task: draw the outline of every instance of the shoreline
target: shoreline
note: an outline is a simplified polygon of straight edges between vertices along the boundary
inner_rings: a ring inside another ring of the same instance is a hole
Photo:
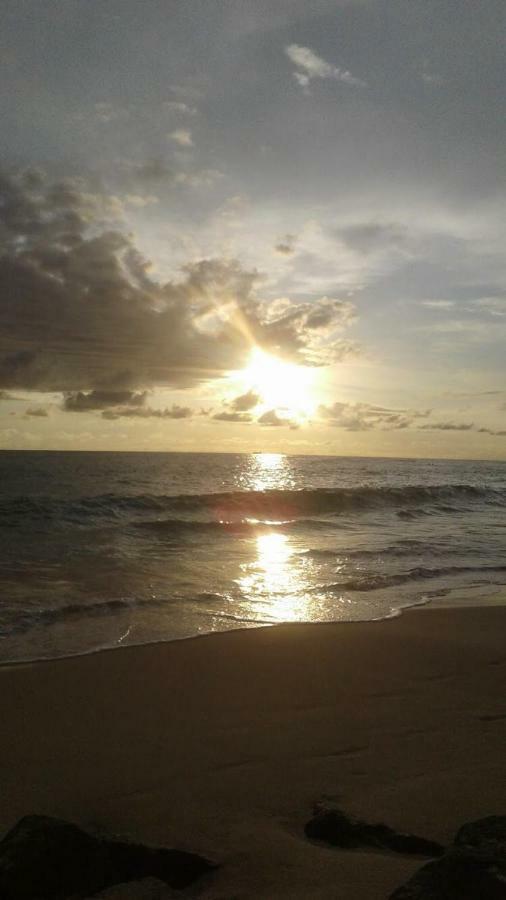
[[[322,626],[327,627],[372,624],[378,624],[396,619],[413,611],[419,610],[428,612],[440,609],[483,609],[506,605],[506,586],[503,591],[495,592],[485,596],[487,602],[480,604],[472,602],[474,598],[465,603],[445,603],[445,598],[437,599],[431,598],[395,608],[390,615],[373,619],[355,620],[313,621],[261,622],[257,624],[252,620],[250,624],[239,627],[192,634],[187,636],[122,644],[100,646],[87,650],[50,657],[29,657],[22,659],[0,661],[0,672],[5,668],[47,663],[76,659],[133,648],[169,645],[176,643],[190,641],[232,633],[241,633],[258,630],[299,626],[304,627]]]
[[[503,754],[506,737],[506,652],[504,648],[505,605],[478,607],[411,609],[408,614],[376,622],[293,624],[215,633],[177,641],[122,647],[125,653],[102,651],[82,656],[0,667],[0,690],[3,739],[0,745],[0,828],[3,833],[23,815],[33,813],[61,816],[99,833],[124,835],[154,845],[193,850],[221,863],[221,867],[197,894],[211,900],[233,897],[296,900],[344,895],[362,900],[383,900],[421,865],[420,859],[370,852],[337,850],[308,841],[302,832],[316,801],[336,802],[350,814],[448,844],[462,822],[506,811]]]

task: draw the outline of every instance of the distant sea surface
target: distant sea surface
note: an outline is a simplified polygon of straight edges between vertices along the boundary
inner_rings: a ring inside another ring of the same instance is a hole
[[[5,661],[53,657],[90,652],[99,648],[184,638],[203,633],[286,622],[376,620],[397,614],[402,608],[424,603],[481,604],[506,584],[506,463],[291,456],[271,454],[86,453],[5,451],[0,454],[0,660]]]

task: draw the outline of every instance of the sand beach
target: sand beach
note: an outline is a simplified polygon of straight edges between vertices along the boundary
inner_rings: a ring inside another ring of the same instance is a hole
[[[506,607],[494,605],[482,608],[418,609],[383,622],[312,625],[289,625],[210,635],[182,641],[100,652],[86,656],[0,668],[2,739],[0,743],[0,825],[2,836],[23,814],[38,813],[66,818],[94,831],[124,836],[156,845],[198,851],[221,865],[214,874],[184,893],[216,900],[239,898],[345,898],[349,900],[381,900],[421,865],[420,859],[373,851],[345,851],[308,841],[303,830],[316,802],[336,803],[351,814],[448,843],[460,823],[506,810],[504,751],[506,740]]]

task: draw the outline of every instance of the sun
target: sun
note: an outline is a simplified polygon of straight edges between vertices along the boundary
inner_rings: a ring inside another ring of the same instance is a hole
[[[260,397],[263,405],[269,409],[273,408],[282,410],[292,416],[304,417],[310,415],[314,410],[316,404],[313,395],[313,388],[315,380],[315,369],[288,363],[267,353],[256,346],[252,351],[249,363],[240,373],[245,389],[255,391]]]

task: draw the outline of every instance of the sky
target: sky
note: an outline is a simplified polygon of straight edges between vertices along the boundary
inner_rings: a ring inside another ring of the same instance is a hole
[[[506,4],[500,0],[159,0],[4,0],[0,49],[0,447],[19,449],[266,451],[312,454],[506,459],[506,118],[504,109]]]

